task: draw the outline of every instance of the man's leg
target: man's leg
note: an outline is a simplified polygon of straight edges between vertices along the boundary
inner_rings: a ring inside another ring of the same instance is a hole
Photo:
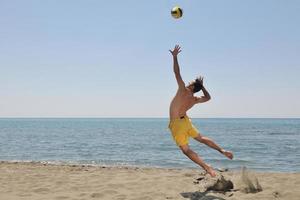
[[[229,158],[230,159],[234,158],[233,157],[233,156],[232,152],[228,151],[225,150],[219,147],[214,141],[207,137],[203,136],[200,134],[197,135],[199,136],[194,137],[194,139],[218,151],[222,154]]]
[[[181,145],[183,146],[179,146],[183,153],[194,162],[203,168],[208,173],[213,177],[217,176],[216,175],[216,174],[211,167],[204,162],[198,155],[198,154],[194,152],[194,151],[190,149],[188,145]]]

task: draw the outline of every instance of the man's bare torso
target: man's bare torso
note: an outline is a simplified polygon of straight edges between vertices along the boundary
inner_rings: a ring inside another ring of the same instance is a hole
[[[170,119],[174,119],[179,118],[187,114],[186,113],[186,112],[195,105],[196,102],[192,92],[189,89],[185,88],[183,89],[178,89],[176,94],[172,101],[171,101],[169,113],[170,115]]]

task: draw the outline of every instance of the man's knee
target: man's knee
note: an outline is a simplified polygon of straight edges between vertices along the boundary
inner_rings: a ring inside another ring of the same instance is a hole
[[[186,155],[190,153],[191,150],[190,149],[188,145],[184,145],[180,146],[181,151]]]
[[[204,142],[204,137],[202,135],[198,134],[197,137],[193,138],[202,143]]]

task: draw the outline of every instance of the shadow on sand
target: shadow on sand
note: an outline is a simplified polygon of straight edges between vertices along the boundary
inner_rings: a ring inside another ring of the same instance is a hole
[[[187,198],[191,200],[226,200],[223,198],[219,197],[211,195],[212,194],[207,195],[208,192],[202,192],[196,191],[198,192],[191,192],[181,193],[181,196],[185,198]]]

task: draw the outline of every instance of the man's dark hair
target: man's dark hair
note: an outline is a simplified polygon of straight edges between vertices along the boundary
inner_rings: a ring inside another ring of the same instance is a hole
[[[203,87],[203,86],[200,80],[200,76],[199,78],[196,78],[194,84],[193,83],[194,88],[193,89],[193,93],[199,92]]]

